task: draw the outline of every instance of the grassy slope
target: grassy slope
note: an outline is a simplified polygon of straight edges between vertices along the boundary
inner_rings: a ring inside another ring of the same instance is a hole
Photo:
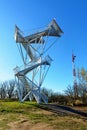
[[[72,116],[67,116],[57,115],[50,112],[48,112],[37,107],[38,105],[36,103],[28,102],[21,103],[16,101],[12,102],[10,102],[0,101],[0,130],[6,130],[8,128],[10,130],[9,123],[14,122],[18,122],[23,118],[24,120],[28,120],[33,124],[40,123],[44,123],[48,124],[54,128],[54,130],[87,130],[87,119],[79,117],[74,117],[76,116],[70,117]]]

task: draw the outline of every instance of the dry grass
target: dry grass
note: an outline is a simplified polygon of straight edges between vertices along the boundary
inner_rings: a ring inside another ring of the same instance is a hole
[[[60,116],[51,112],[43,110],[37,107],[38,105],[35,103],[31,103],[27,102],[23,103],[17,102],[0,102],[0,130],[87,130],[87,119],[85,118],[74,116],[64,116],[62,115]]]
[[[79,106],[81,107],[76,106],[72,108],[74,108],[74,109],[86,112],[87,114],[87,106]]]

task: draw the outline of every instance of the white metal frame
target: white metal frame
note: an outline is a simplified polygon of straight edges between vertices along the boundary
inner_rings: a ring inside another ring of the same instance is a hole
[[[52,60],[49,55],[45,55],[45,54],[51,46],[52,45],[49,41],[50,46],[49,44],[48,48],[47,45],[49,37],[60,37],[63,32],[62,31],[54,19],[53,19],[51,23],[47,26],[47,28],[42,31],[32,34],[28,36],[23,36],[20,30],[16,25],[15,30],[15,40],[18,46],[19,51],[21,55],[23,62],[23,66],[20,67],[16,66],[16,68],[14,70],[16,78],[18,81],[17,83],[20,88],[21,88],[21,92],[19,94],[19,90],[17,89],[20,101],[24,101],[28,98],[31,100],[33,100],[34,97],[36,99],[37,103],[41,103],[42,101],[46,103],[48,102],[48,99],[46,95],[41,93],[40,90],[41,87],[48,71],[51,64]],[[25,97],[23,97],[23,88],[25,88],[27,89],[27,93]]]

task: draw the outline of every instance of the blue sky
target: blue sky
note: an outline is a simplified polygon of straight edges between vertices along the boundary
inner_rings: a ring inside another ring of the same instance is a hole
[[[64,33],[61,38],[59,38],[58,42],[51,48],[50,53],[49,55],[52,57],[53,61],[50,69],[44,82],[43,86],[58,92],[63,92],[70,83],[72,85],[73,80],[72,73],[72,63],[71,59],[72,51],[73,49],[76,56],[76,68],[80,68],[83,67],[87,70],[87,62],[86,58],[87,48],[87,0],[0,0],[0,81],[4,81],[12,79],[14,79],[14,75],[13,68],[17,65],[21,66],[22,62],[19,52],[14,39],[14,27],[16,23],[21,29],[22,30],[30,30],[33,28],[37,28],[47,24],[54,18],[55,18],[57,22],[62,29]]]

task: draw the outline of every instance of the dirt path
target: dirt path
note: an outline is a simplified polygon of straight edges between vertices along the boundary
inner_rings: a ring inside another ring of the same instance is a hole
[[[87,112],[85,112],[71,108],[67,106],[62,106],[54,104],[45,104],[40,106],[44,108],[42,109],[47,109],[47,108],[52,111],[58,114],[63,115],[69,115],[76,114],[87,118]]]

